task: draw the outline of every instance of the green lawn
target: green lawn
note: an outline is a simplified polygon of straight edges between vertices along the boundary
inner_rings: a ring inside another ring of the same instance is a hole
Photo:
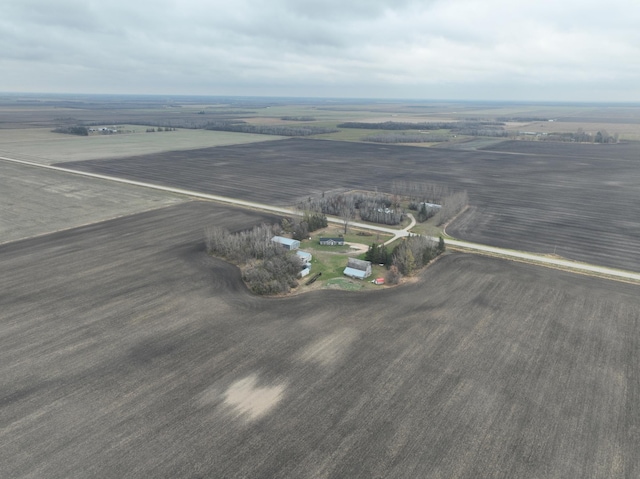
[[[323,273],[317,281],[325,287],[331,286],[351,290],[380,287],[370,283],[373,278],[384,276],[387,268],[372,264],[372,276],[364,280],[348,279],[344,277],[343,272],[349,257],[364,259],[364,253],[356,254],[348,254],[351,250],[348,245],[340,246],[323,246],[318,243],[320,236],[338,237],[338,233],[332,234],[314,232],[311,240],[302,240],[300,249],[309,252],[313,255],[311,273]],[[383,242],[391,238],[391,235],[385,235],[359,236],[355,234],[349,234],[345,236],[345,241],[355,243],[370,244],[376,241]]]

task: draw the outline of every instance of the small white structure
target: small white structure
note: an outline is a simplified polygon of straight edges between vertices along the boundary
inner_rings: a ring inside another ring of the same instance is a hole
[[[301,259],[303,263],[310,263],[312,259],[312,254],[301,250],[297,250],[299,251],[296,251],[297,256]]]
[[[422,202],[419,204],[419,208],[422,208],[423,204],[427,210],[433,209],[434,210],[440,209],[442,206],[438,204],[426,202]]]
[[[349,258],[347,266],[343,272],[346,276],[358,279],[364,279],[372,274],[371,267],[371,262],[357,259],[353,258]]]
[[[300,246],[300,241],[284,237],[279,236],[275,236],[270,240],[272,241],[280,244],[288,250],[293,251],[293,250],[297,250]]]

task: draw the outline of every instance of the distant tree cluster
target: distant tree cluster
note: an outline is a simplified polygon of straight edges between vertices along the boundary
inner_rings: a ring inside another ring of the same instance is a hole
[[[82,136],[89,136],[89,131],[87,127],[83,126],[75,125],[77,126],[67,126],[55,128],[52,132],[66,134]]]
[[[381,130],[434,130],[449,129],[453,128],[456,123],[452,122],[424,122],[420,123],[387,121],[387,122],[374,123],[360,122],[345,122],[337,125],[338,128],[374,129]]]
[[[293,239],[300,240],[306,239],[309,237],[309,233],[328,226],[326,215],[321,212],[315,212],[306,210],[301,217],[284,218],[282,221],[282,229],[287,233],[291,233]]]
[[[256,294],[267,295],[286,293],[298,285],[297,278],[302,266],[300,258],[293,252],[287,250],[270,239],[280,229],[276,226],[260,225],[251,230],[233,234],[224,228],[214,227],[205,229],[205,242],[208,253],[228,260],[235,263],[241,268],[243,278],[250,290]]]
[[[394,134],[386,134],[368,135],[362,138],[363,141],[383,143],[432,143],[449,141],[449,137],[445,135],[429,135],[419,134],[398,133]]]
[[[382,130],[419,130],[421,131],[446,130],[458,131],[472,129],[477,129],[490,127],[495,128],[504,126],[504,122],[490,121],[486,121],[469,121],[447,122],[423,122],[419,123],[407,122],[396,122],[390,121],[377,123],[357,122],[347,122],[336,125],[339,128],[377,129]]]
[[[364,259],[373,263],[374,264],[381,264],[386,266],[390,266],[392,257],[386,245],[382,244],[372,243],[369,248],[365,255]]]
[[[311,116],[283,116],[282,115],[281,120],[286,121],[297,121],[301,122],[316,121],[316,118]]]
[[[569,142],[592,143],[619,143],[619,135],[616,133],[611,135],[605,130],[599,130],[594,134],[584,131],[581,127],[575,132],[553,133],[549,133],[545,135],[539,135],[534,138],[538,141],[558,141]]]
[[[544,122],[549,121],[549,118],[543,117],[535,117],[520,116],[516,117],[499,117],[495,119],[499,122],[522,122],[526,123],[533,122]]]
[[[263,125],[256,125],[248,124],[243,121],[219,121],[215,122],[209,122],[204,128],[208,130],[248,133],[271,135],[290,136],[307,136],[320,134],[333,133],[338,131],[337,129],[314,126],[303,126]]]
[[[514,134],[504,129],[504,123],[498,121],[476,120],[464,120],[466,121],[448,122],[426,122],[418,123],[389,121],[380,123],[352,122],[339,123],[338,128],[352,128],[367,129],[390,130],[418,130],[422,131],[445,130],[449,130],[452,134],[472,136],[508,137]],[[388,143],[413,143],[436,142],[444,142],[449,140],[448,135],[435,135],[431,137],[424,137],[421,135],[406,133],[404,135],[400,134],[390,135],[370,135],[362,139],[365,141]]]
[[[391,255],[391,263],[397,270],[392,273],[390,279],[400,279],[395,277],[398,273],[403,276],[410,276],[415,272],[428,264],[433,259],[440,254],[444,252],[445,248],[444,241],[441,239],[438,243],[429,238],[422,236],[410,236],[402,241],[393,251]]]
[[[408,181],[404,180],[393,180],[391,187],[391,192],[395,195],[409,198],[409,208],[417,210],[420,203],[425,202],[437,204],[441,204],[444,198],[452,194],[453,190],[444,185],[435,183]]]
[[[347,223],[358,215],[361,220],[382,224],[391,225],[395,225],[400,224],[406,215],[398,203],[394,201],[389,195],[381,194],[347,193],[345,194],[337,194],[324,196],[321,198],[312,199],[300,206],[316,211],[342,218],[345,223],[345,233]]]
[[[406,216],[403,209],[397,204],[393,204],[389,197],[385,195],[377,195],[371,196],[362,195],[356,197],[356,207],[362,220],[375,223],[389,225],[399,225]]]
[[[397,180],[392,183],[391,189],[393,194],[397,196],[407,197],[409,200],[409,208],[418,211],[418,221],[424,221],[435,216],[437,225],[441,225],[452,219],[468,205],[468,195],[466,191],[460,191],[456,192],[445,186],[432,183],[425,183]],[[437,209],[427,208],[425,203],[441,205],[441,208]]]
[[[176,128],[170,127],[158,127],[156,128],[147,128],[146,131],[147,133],[156,132],[163,132],[176,131]]]
[[[355,201],[352,195],[344,194],[338,194],[325,196],[324,193],[321,198],[314,199],[310,198],[305,202],[299,205],[300,210],[306,210],[324,214],[328,214],[340,217],[344,223],[344,231],[346,235],[349,223],[356,217],[356,208]]]
[[[488,127],[484,127],[472,128],[470,127],[466,128],[462,128],[455,130],[456,134],[470,136],[478,136],[489,137],[506,138],[515,136],[517,134],[514,132],[505,130],[503,127],[495,126],[497,127]]]
[[[423,223],[437,214],[440,208],[433,206],[427,206],[427,203],[423,202],[418,205],[417,212],[417,216],[416,218],[418,222]]]

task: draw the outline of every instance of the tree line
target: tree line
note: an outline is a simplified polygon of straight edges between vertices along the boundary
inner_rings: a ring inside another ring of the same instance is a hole
[[[346,122],[338,124],[337,128],[375,129],[384,130],[448,130],[457,131],[465,129],[478,129],[482,127],[499,127],[504,126],[504,122],[490,121],[470,121],[448,122],[422,122],[418,123],[408,122],[398,122],[388,121],[386,122],[373,123],[361,122]]]
[[[297,121],[301,122],[316,121],[316,118],[311,116],[282,116],[280,119],[284,121]]]
[[[398,133],[394,134],[386,134],[368,135],[362,138],[363,141],[382,143],[432,143],[449,141],[449,137],[445,135],[429,135],[419,134]]]
[[[69,126],[59,127],[52,130],[52,132],[57,133],[68,134],[82,136],[88,136],[89,132],[87,127],[78,125],[76,126]]]
[[[340,131],[334,128],[328,128],[316,126],[298,126],[276,125],[257,125],[249,124],[240,120],[238,121],[222,121],[210,122],[205,125],[204,129],[209,130],[248,133],[287,136],[307,136],[321,134],[332,133]]]
[[[176,131],[176,128],[168,127],[159,127],[157,128],[147,128],[146,131],[147,133],[156,132],[163,132]]]
[[[598,130],[595,134],[587,132],[580,128],[575,132],[564,132],[550,133],[543,135],[536,136],[536,141],[558,141],[569,142],[592,143],[619,143],[619,137],[618,133],[610,134],[604,129]]]

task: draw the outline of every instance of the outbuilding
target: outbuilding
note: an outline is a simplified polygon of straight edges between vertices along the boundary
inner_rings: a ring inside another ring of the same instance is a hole
[[[296,252],[297,256],[301,259],[304,264],[309,263],[311,262],[312,258],[312,254],[305,251],[299,250],[297,251]]]
[[[308,276],[310,273],[310,268],[305,268],[300,271],[299,276],[301,278]]]
[[[297,250],[300,246],[300,241],[284,237],[279,236],[275,236],[270,240],[272,241],[280,244],[288,250],[292,250],[290,251]]]
[[[353,258],[349,258],[347,266],[343,272],[346,276],[358,279],[364,279],[372,274],[371,267],[371,262],[357,259]]]

